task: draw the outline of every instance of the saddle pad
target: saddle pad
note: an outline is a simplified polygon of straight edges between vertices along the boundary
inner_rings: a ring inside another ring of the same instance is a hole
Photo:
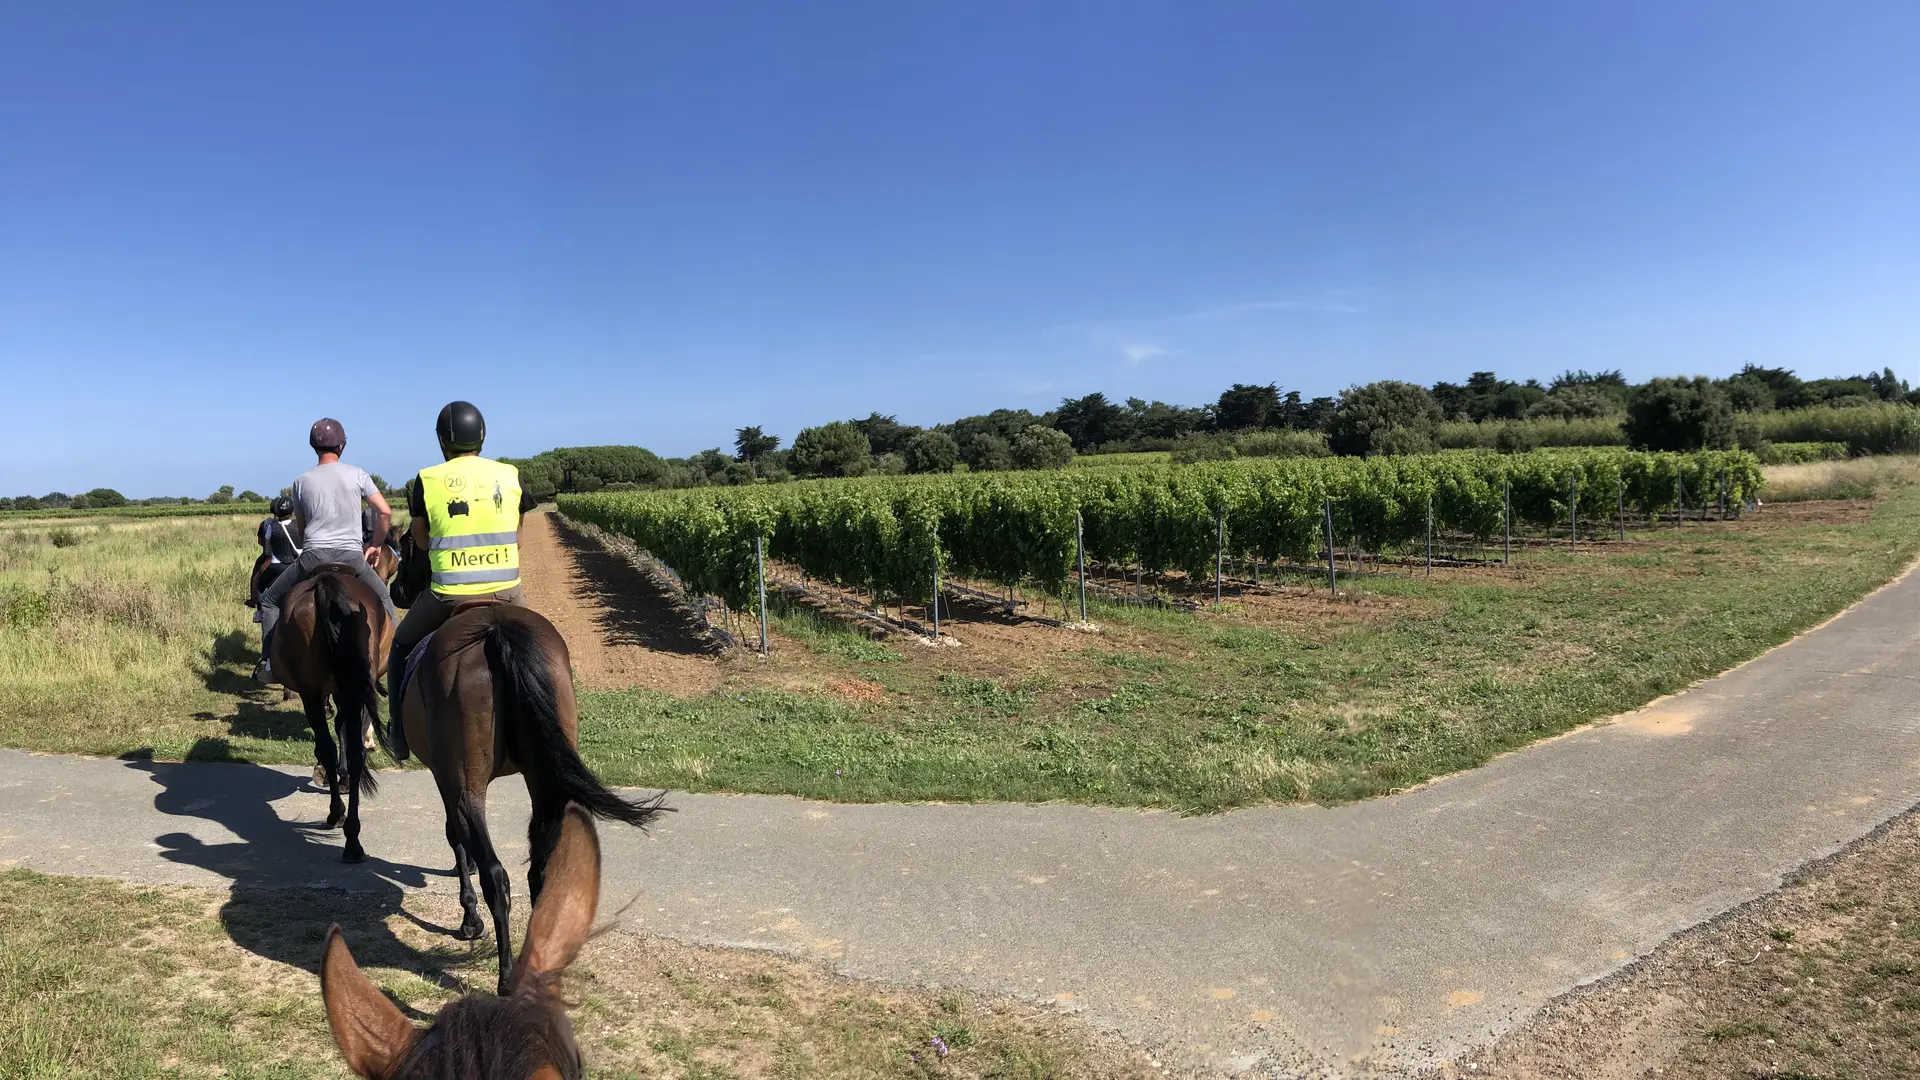
[[[437,629],[425,636],[409,653],[403,666],[401,679],[397,691],[398,696],[391,702],[389,707],[396,712],[400,710],[405,699],[406,689],[414,675],[417,667],[437,633]]]

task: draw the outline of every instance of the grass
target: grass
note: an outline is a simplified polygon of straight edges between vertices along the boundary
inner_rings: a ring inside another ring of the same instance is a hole
[[[788,793],[836,800],[1056,800],[1208,810],[1268,801],[1340,802],[1392,792],[1639,704],[1737,664],[1813,625],[1895,575],[1920,549],[1920,461],[1883,459],[1770,470],[1785,491],[1804,468],[1877,468],[1874,501],[1785,504],[1739,520],[1634,531],[1626,543],[1521,546],[1514,568],[1437,569],[1431,579],[1399,567],[1359,578],[1357,592],[1333,603],[1302,571],[1274,595],[1238,597],[1195,614],[1094,604],[1098,635],[965,617],[947,625],[966,647],[934,649],[903,640],[876,642],[802,606],[774,611],[774,657],[725,660],[720,689],[687,697],[645,690],[583,692],[581,738],[588,762],[610,782],[684,789]],[[54,547],[44,529],[5,533],[0,575],[0,742],[17,747],[114,755],[151,746],[156,758],[217,757],[304,764],[312,753],[300,714],[244,680],[253,631],[238,601],[250,551],[245,521],[205,520],[94,525],[76,546]]]
[[[1767,485],[1763,494],[1766,501],[1778,503],[1843,499],[1871,499],[1882,489],[1908,486],[1920,481],[1911,458],[1880,456],[1773,466],[1765,470]]]
[[[491,987],[496,969],[490,944],[460,944],[430,928],[459,921],[451,899],[416,893],[406,897],[404,914],[388,899],[326,891],[283,892],[134,886],[15,870],[0,873],[0,1076],[37,1078],[346,1078],[327,1027],[315,972],[325,928],[338,920],[368,975],[421,1021],[460,993]],[[838,979],[810,965],[762,954],[703,949],[612,932],[592,941],[565,985],[583,1055],[596,1078],[687,1077],[782,1080],[912,1078],[1026,1080],[1147,1076],[1135,1055],[1093,1038],[1061,1014]],[[943,1057],[931,1043],[937,1036],[950,1051]]]

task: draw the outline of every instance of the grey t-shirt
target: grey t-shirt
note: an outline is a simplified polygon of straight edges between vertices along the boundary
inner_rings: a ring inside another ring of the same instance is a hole
[[[304,523],[305,548],[311,550],[362,550],[361,501],[377,492],[369,475],[358,467],[336,461],[315,466],[295,480],[292,494],[296,517]]]

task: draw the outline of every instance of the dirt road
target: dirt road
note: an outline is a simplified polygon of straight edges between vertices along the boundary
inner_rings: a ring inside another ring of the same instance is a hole
[[[522,576],[528,604],[552,621],[569,645],[577,683],[587,689],[647,688],[681,694],[699,694],[716,687],[724,677],[720,664],[670,598],[620,558],[583,537],[555,515],[538,511],[523,519],[520,536]]]

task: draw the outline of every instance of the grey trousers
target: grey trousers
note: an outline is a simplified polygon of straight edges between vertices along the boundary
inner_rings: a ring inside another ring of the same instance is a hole
[[[385,582],[366,563],[363,552],[357,549],[339,549],[321,550],[309,549],[284,570],[269,588],[262,592],[257,606],[261,617],[263,656],[270,647],[271,639],[280,617],[280,609],[287,596],[298,583],[311,577],[321,566],[338,563],[351,567],[359,580],[370,588],[381,598],[390,619],[396,618],[396,612]]]

